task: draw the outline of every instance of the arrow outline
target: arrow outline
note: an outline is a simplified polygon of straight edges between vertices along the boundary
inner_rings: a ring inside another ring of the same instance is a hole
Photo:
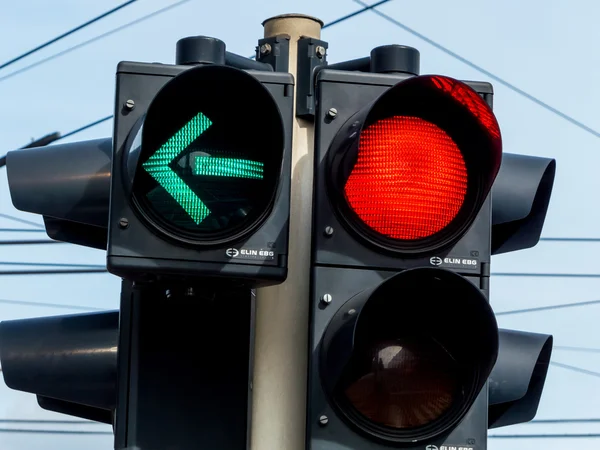
[[[147,173],[181,206],[198,226],[211,212],[198,196],[169,165],[193,142],[208,130],[213,123],[205,114],[199,112],[163,144],[142,166]],[[192,126],[202,130],[192,138],[193,134],[188,131]],[[177,150],[177,154],[173,154]]]

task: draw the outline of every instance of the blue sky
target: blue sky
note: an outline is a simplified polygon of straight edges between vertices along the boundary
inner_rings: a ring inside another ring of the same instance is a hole
[[[360,8],[353,0],[314,0],[269,2],[230,0],[215,2],[191,0],[160,15],[13,77],[1,79],[15,70],[171,4],[176,1],[142,0],[0,72],[0,154],[54,131],[67,132],[113,112],[115,66],[122,60],[173,63],[176,40],[186,36],[200,34],[223,38],[229,51],[249,56],[262,33],[261,21],[275,14],[297,12],[318,16],[326,23]],[[378,9],[592,128],[600,130],[600,117],[595,109],[600,102],[600,55],[594,46],[600,39],[597,23],[600,3],[589,0],[543,0],[493,2],[484,0],[418,1],[394,0]],[[543,235],[549,237],[599,237],[600,208],[596,207],[600,184],[598,138],[535,104],[495,81],[494,103],[506,151],[557,158],[557,174],[554,193]],[[0,9],[0,64],[23,52],[119,4],[122,0],[89,1],[63,0],[23,0],[19,2],[3,2]],[[366,56],[374,46],[393,43],[415,46],[421,51],[421,73],[439,73],[466,80],[493,81],[481,73],[370,11],[324,31],[322,38],[329,42],[329,62]],[[118,306],[119,281],[116,277],[104,275],[1,277],[1,299],[59,303],[110,309]],[[600,278],[498,277],[492,279],[492,306],[501,311],[599,299]],[[543,242],[533,249],[493,258],[493,272],[598,273],[600,244]],[[555,334],[555,345],[600,348],[600,333],[596,332],[600,305],[498,317],[502,327]],[[551,366],[538,418],[600,418],[600,378]],[[66,245],[3,247],[1,261],[25,261],[104,264],[104,252]],[[0,432],[0,449],[109,449],[112,437],[34,435]],[[32,395],[15,392],[0,384],[0,419],[68,419],[39,409]],[[600,439],[552,440],[490,440],[488,449],[576,448],[582,450],[598,449]],[[597,425],[521,425],[494,433],[576,433],[599,432]],[[600,354],[554,350],[553,360],[600,373]],[[43,307],[19,306],[0,302],[0,320],[77,312]],[[3,169],[0,173],[0,212],[41,224],[41,218],[13,209]],[[72,137],[72,141],[111,136],[110,121]],[[32,238],[32,233],[3,233],[0,240]],[[0,218],[0,228],[22,226]],[[108,427],[92,425],[84,429],[104,430]]]

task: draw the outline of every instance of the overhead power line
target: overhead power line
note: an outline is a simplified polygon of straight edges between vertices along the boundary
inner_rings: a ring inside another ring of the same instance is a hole
[[[600,348],[588,348],[584,347],[568,346],[553,346],[553,350],[559,350],[572,351],[581,352],[596,353],[600,353]]]
[[[13,216],[8,214],[0,213],[0,218],[4,218],[13,221],[33,226],[42,229],[41,231],[45,230],[44,229],[44,226],[38,223],[23,219]]]
[[[88,44],[108,36],[109,35],[161,13],[187,2],[188,0],[183,0],[179,2],[162,9],[129,23],[89,40],[77,45],[57,54],[14,72],[6,76],[0,78],[0,82],[19,73],[34,67],[55,58]],[[330,27],[343,22],[374,8],[392,0],[382,0],[372,5],[366,5],[361,9],[341,17],[323,26],[323,29]],[[63,139],[100,124],[111,119],[113,116],[109,115],[62,135],[59,139]],[[253,54],[250,58],[254,58]]]
[[[87,311],[103,311],[107,308],[100,308],[92,307],[77,305],[73,305],[53,303],[39,302],[26,301],[16,300],[0,299],[0,304],[7,304],[23,306],[43,307],[52,308],[65,309]]]
[[[359,15],[391,1],[392,0],[382,0],[370,5],[364,4],[362,8],[354,12],[348,14],[330,22],[324,25],[321,29],[326,29],[330,27],[338,24],[344,22],[349,19]]]
[[[20,270],[0,271],[0,276],[4,275],[5,276],[32,275],[65,275],[84,274],[88,274],[107,273],[107,269],[87,269],[83,268],[81,269],[67,269],[61,270],[59,269],[55,270],[51,269],[47,270]]]
[[[0,65],[0,69],[7,67],[28,56],[78,31],[104,18],[105,18],[131,4],[136,2],[138,0],[130,0],[110,10],[105,12],[98,16],[66,32],[24,53]]]
[[[502,277],[539,277],[562,278],[600,278],[600,274],[569,273],[531,273],[519,272],[511,273],[505,272],[507,273],[492,273],[491,276]]]
[[[573,419],[543,419],[533,420],[529,422],[523,424],[546,424],[569,423],[600,423],[600,418],[577,418]]]
[[[600,304],[600,300],[591,300],[593,301],[588,301],[571,303],[552,305],[522,309],[505,311],[498,312],[494,313],[498,316],[503,315],[509,315],[526,313],[559,309],[586,306],[591,305]]]
[[[0,241],[0,246],[21,245],[32,245],[55,244],[64,244],[64,242],[45,239],[46,240],[16,240],[4,241]]]
[[[557,242],[576,242],[595,243],[600,242],[600,238],[572,238],[558,237],[554,238],[550,237],[551,238],[540,238],[540,241]]]
[[[99,35],[83,42],[75,45],[64,50],[16,70],[0,78],[0,82],[6,80],[24,72],[72,52],[73,51],[81,48],[132,26],[154,17],[180,6],[190,1],[191,0],[182,0],[173,4],[172,4],[120,26]]]
[[[534,96],[510,83],[504,79],[485,69],[464,57],[454,52],[435,41],[380,11],[375,8],[371,8],[370,11],[398,27],[424,41],[441,51],[456,59],[500,84],[526,98],[534,103],[596,137],[600,137],[600,132],[595,130],[569,115],[553,107]],[[352,0],[363,6],[369,6],[361,0]]]
[[[79,133],[92,127],[100,124],[109,120],[113,117],[113,115],[109,115],[76,129],[66,133],[59,138],[59,139],[63,139],[71,136],[75,134]]]
[[[0,433],[15,433],[38,434],[49,434],[72,435],[113,435],[113,432],[103,431],[94,431],[72,430],[53,430],[31,429],[20,429],[4,428],[0,428]]]
[[[52,263],[30,262],[22,262],[4,261],[0,261],[0,265],[21,266],[29,266],[52,267],[71,267],[100,269],[104,269],[105,266],[89,264],[65,263]]]
[[[549,363],[554,366],[573,371],[579,373],[596,377],[600,377],[600,372],[591,371],[586,369],[575,366],[565,364],[553,361]]]
[[[553,439],[564,438],[568,439],[585,438],[600,438],[600,433],[590,433],[588,434],[530,434],[498,435],[489,435],[488,438],[493,439]]]
[[[102,423],[85,420],[50,420],[44,419],[40,420],[20,419],[0,419],[0,423],[11,423],[34,424],[57,424],[80,425],[106,425]]]

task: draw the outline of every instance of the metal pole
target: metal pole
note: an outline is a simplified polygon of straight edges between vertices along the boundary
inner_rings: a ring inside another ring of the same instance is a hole
[[[314,123],[296,117],[293,140],[290,227],[290,239],[287,281],[280,285],[256,290],[257,300],[253,380],[253,399],[251,433],[251,449],[256,450],[305,450],[305,433],[308,333],[309,290],[313,172],[313,149]],[[281,35],[290,35],[289,72],[296,77],[297,57],[297,43],[301,36],[319,39],[323,24],[319,19],[299,14],[288,14],[271,18],[263,22],[265,38]]]

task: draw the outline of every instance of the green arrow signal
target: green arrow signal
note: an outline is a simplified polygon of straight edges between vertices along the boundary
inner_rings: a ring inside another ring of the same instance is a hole
[[[230,158],[206,156],[197,156],[192,167],[194,175],[234,177],[238,178],[263,179],[263,163],[255,161],[236,158]]]
[[[187,147],[210,127],[213,123],[202,113],[198,113],[153,154],[142,166],[156,181],[159,185],[163,187],[188,214],[196,224],[200,224],[210,213],[209,209],[184,181],[170,168],[169,164],[181,154]]]

